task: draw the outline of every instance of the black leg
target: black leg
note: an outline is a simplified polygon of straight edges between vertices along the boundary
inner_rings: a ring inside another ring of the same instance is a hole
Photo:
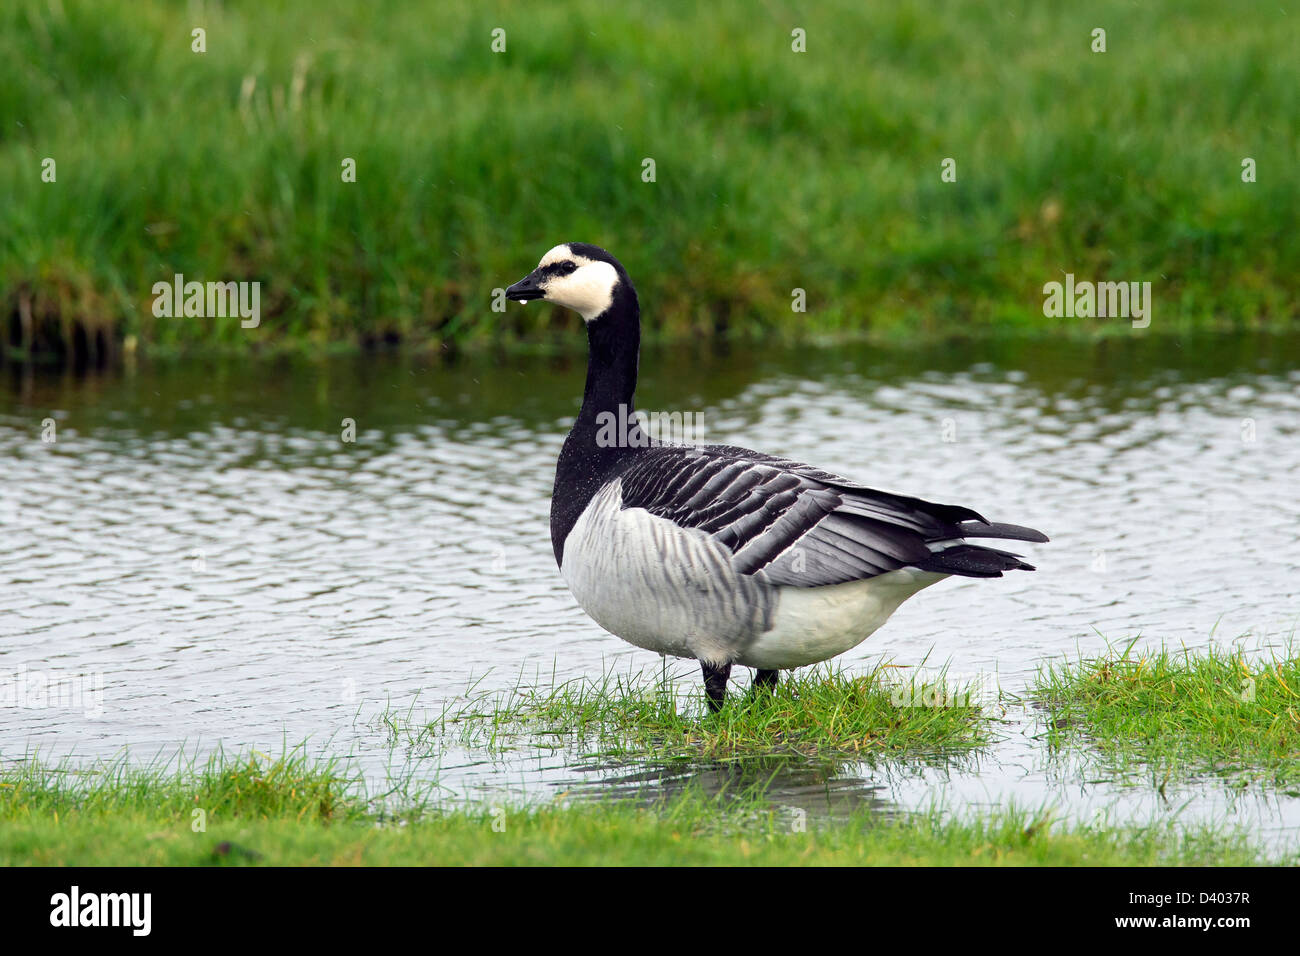
[[[726,686],[730,673],[732,665],[729,663],[717,666],[701,661],[705,690],[710,710],[716,712],[722,708],[726,695]]]
[[[762,690],[771,691],[775,689],[778,683],[779,673],[777,670],[768,670],[758,669],[756,671],[753,686],[755,690]]]

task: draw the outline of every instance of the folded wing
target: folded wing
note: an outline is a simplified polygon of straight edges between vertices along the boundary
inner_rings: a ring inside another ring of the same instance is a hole
[[[736,569],[780,586],[814,587],[864,579],[905,567],[969,576],[998,577],[1007,569],[1034,569],[1011,553],[968,543],[967,538],[996,538],[1042,542],[1049,540],[1039,531],[1014,525],[989,522],[972,510],[879,491],[804,464],[730,446],[663,446],[652,447],[631,459],[621,475],[624,508],[641,508],[681,526],[699,529],[730,549]]]

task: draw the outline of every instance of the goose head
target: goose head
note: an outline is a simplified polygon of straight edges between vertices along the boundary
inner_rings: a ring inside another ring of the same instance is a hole
[[[545,254],[534,271],[506,289],[506,297],[523,303],[537,299],[549,301],[577,311],[588,324],[592,322],[610,310],[616,299],[628,293],[635,296],[624,268],[613,256],[601,248],[585,243],[566,243],[554,247]]]

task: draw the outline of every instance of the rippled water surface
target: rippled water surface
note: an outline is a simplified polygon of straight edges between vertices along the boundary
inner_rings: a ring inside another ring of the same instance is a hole
[[[8,366],[0,387],[0,674],[103,675],[103,709],[0,706],[0,757],[151,755],[212,748],[280,750],[286,741],[348,756],[379,777],[395,766],[473,799],[725,780],[727,771],[629,766],[542,747],[493,756],[449,747],[395,749],[378,716],[386,712],[434,713],[466,691],[661,665],[659,658],[607,636],[576,607],[556,572],[546,525],[555,455],[582,392],[583,359],[424,360],[389,355],[310,361],[143,363],[120,372],[89,374]],[[841,664],[864,670],[885,656],[899,663],[946,661],[955,673],[996,672],[1005,691],[1020,692],[1039,664],[1130,639],[1181,646],[1281,647],[1296,630],[1300,497],[1300,338],[1148,338],[1089,343],[989,343],[907,351],[866,349],[644,353],[639,404],[648,409],[702,412],[706,437],[797,458],[889,489],[954,503],[1048,531],[1053,543],[1031,547],[1039,571],[995,581],[948,580],[915,598]],[[1190,783],[1169,802],[1146,789],[1091,782],[1096,772],[1045,752],[1033,713],[1011,710],[999,744],[954,767],[791,768],[780,783],[790,799],[866,800],[884,807],[1017,801],[1142,818],[1172,811],[1241,821],[1285,842],[1300,829],[1297,797],[1237,797],[1217,782]],[[693,690],[694,665],[669,664]],[[355,421],[356,441],[343,442],[344,418]]]

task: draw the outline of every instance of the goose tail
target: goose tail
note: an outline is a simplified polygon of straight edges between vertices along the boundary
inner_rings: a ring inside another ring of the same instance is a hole
[[[962,538],[944,546],[942,542],[926,560],[913,565],[919,569],[970,577],[1000,577],[1007,570],[1021,570],[1034,571],[1035,567],[1022,560],[1020,555],[990,547],[968,543],[965,538],[1003,539],[1039,543],[1049,542],[1048,536],[1035,529],[1013,524],[990,522],[981,518],[962,521],[957,526]]]
[[[997,549],[965,543],[961,543],[932,553],[930,557],[913,565],[918,569],[946,574],[973,577],[1001,577],[1004,571],[1013,570],[1034,571],[1035,567],[1023,561],[1019,555]]]

